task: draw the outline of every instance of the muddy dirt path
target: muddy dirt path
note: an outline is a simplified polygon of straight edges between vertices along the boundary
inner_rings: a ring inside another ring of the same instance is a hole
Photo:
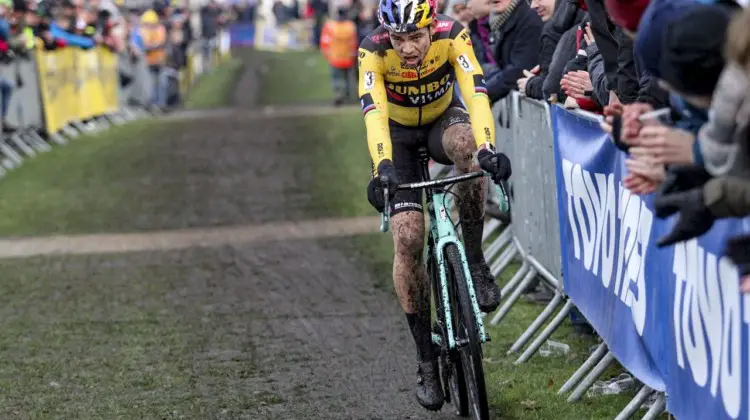
[[[269,380],[280,401],[257,409],[257,415],[270,419],[454,419],[448,404],[440,414],[426,413],[413,398],[413,385],[416,379],[414,348],[405,320],[395,298],[390,292],[373,288],[377,281],[330,240],[313,238],[306,240],[280,240],[261,248],[233,247],[227,254],[247,281],[236,282],[236,289],[226,292],[226,299],[237,300],[238,296],[246,296],[256,314],[247,326],[261,370],[251,379],[257,392],[267,388]],[[233,133],[256,132],[263,123],[253,99],[257,91],[257,75],[252,64],[238,83],[233,112],[215,117],[236,123]],[[271,117],[296,116],[308,110],[310,115],[336,111],[327,106],[307,106],[260,112]],[[283,171],[284,150],[259,150],[258,160]],[[293,196],[285,201],[272,203],[283,213],[282,207],[296,206]],[[263,186],[259,185],[253,189],[261,193]],[[244,113],[248,118],[238,117],[237,112]],[[238,319],[239,326],[246,321]]]

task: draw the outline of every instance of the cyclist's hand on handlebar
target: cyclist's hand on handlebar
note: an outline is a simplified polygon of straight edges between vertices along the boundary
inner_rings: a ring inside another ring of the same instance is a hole
[[[477,153],[477,158],[481,168],[490,174],[493,181],[497,184],[508,179],[512,173],[510,160],[506,155],[500,152],[496,152],[492,149],[482,149]]]
[[[378,175],[372,179],[368,185],[367,193],[369,202],[378,212],[383,213],[385,207],[383,186],[381,180],[381,176],[386,178],[389,194],[389,199],[392,200],[395,196],[398,184],[395,168],[390,160],[383,160],[378,166],[377,171]]]

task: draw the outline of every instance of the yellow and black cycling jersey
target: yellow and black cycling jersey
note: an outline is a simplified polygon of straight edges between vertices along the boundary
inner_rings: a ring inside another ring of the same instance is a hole
[[[420,127],[434,123],[450,106],[455,105],[453,84],[457,82],[470,116],[473,134],[477,145],[494,144],[495,132],[488,96],[481,67],[476,59],[470,38],[464,27],[454,19],[438,14],[431,45],[419,69],[402,67],[402,61],[392,46],[387,30],[381,26],[377,28],[362,41],[359,48],[359,94],[366,125],[369,149],[375,169],[382,160],[393,159],[389,125],[394,124],[409,127]]]

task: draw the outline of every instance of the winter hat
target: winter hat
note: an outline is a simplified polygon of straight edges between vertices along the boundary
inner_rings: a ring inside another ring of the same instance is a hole
[[[652,0],[641,18],[640,22],[637,29],[637,35],[634,42],[634,53],[642,66],[651,76],[660,77],[660,72],[659,65],[662,53],[663,38],[667,25],[700,4],[694,0]]]
[[[727,6],[702,4],[692,8],[680,17],[666,25],[662,42],[662,50],[661,59],[659,63],[660,77],[681,93],[705,96],[713,93],[725,63],[722,53],[726,39],[726,34],[734,9]]]
[[[604,0],[604,4],[607,12],[614,23],[621,27],[633,32],[635,32],[641,19],[651,0]]]

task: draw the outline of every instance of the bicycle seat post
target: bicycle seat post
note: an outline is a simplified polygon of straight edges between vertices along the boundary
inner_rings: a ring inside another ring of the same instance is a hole
[[[427,148],[423,146],[418,149],[419,159],[422,170],[423,181],[428,181],[431,179],[429,171],[429,163],[430,159],[429,154]]]

